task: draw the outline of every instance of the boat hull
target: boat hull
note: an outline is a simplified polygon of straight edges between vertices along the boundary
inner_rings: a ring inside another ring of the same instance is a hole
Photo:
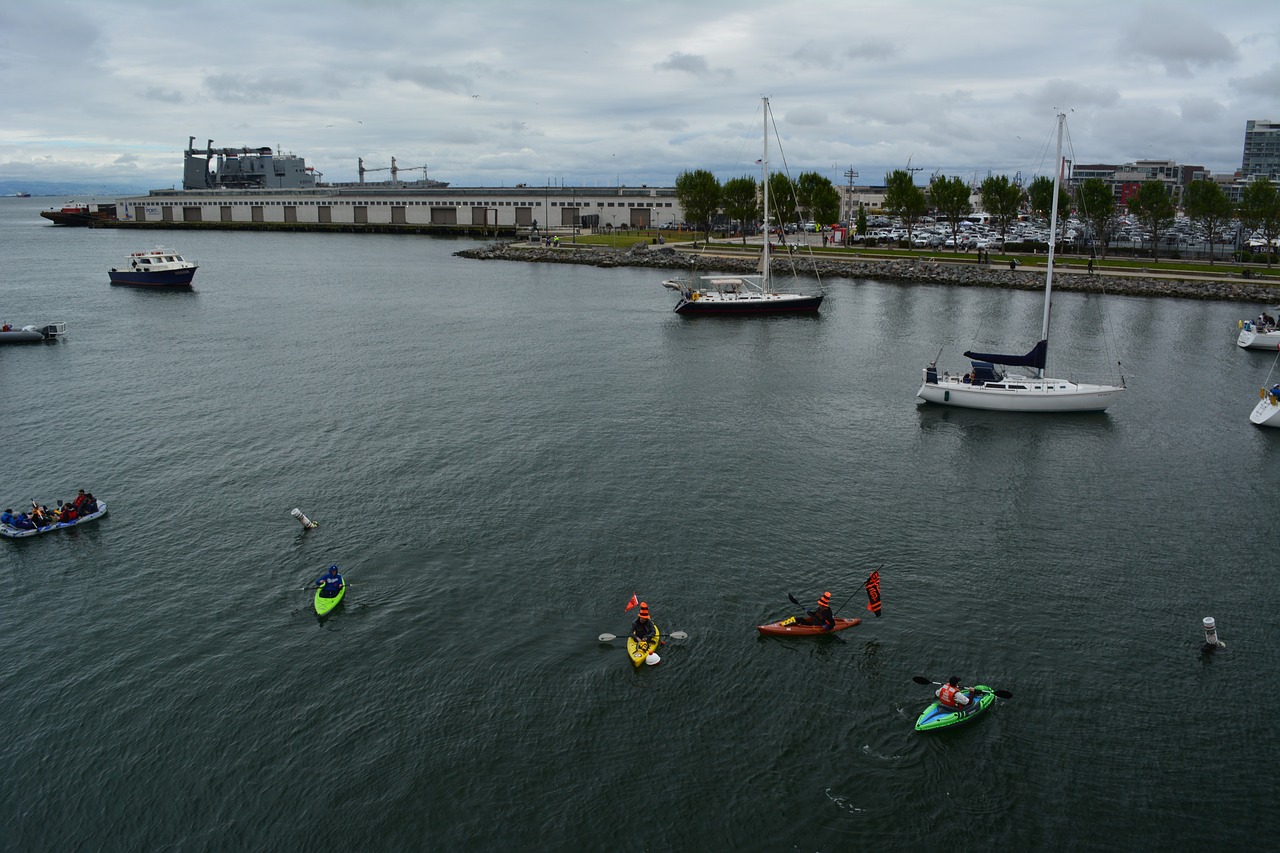
[[[777,313],[795,313],[818,312],[824,295],[814,295],[766,293],[725,294],[709,293],[696,298],[684,297],[674,308],[675,313],[692,316],[714,316]]]
[[[1280,428],[1280,399],[1263,389],[1261,398],[1254,408],[1250,415],[1250,422],[1256,425]]]
[[[922,712],[915,724],[915,731],[931,731],[955,726],[968,722],[984,713],[995,701],[996,697],[987,685],[976,685],[973,689],[979,692],[972,700],[971,705],[961,712],[944,708],[936,700]]]
[[[188,268],[168,271],[141,271],[113,269],[109,271],[110,284],[128,286],[173,288],[190,287],[197,267],[193,266]]]
[[[830,630],[818,626],[797,624],[793,618],[756,627],[760,634],[767,636],[788,636],[792,637],[828,635],[861,624],[861,619],[856,618],[848,619],[836,617],[835,622],[835,627]]]
[[[963,382],[962,378],[941,376],[935,381],[924,380],[916,396],[927,403],[980,410],[1041,413],[1102,412],[1123,392],[1124,387],[1079,383],[1048,378],[1042,379],[1008,380],[988,385],[977,385]]]
[[[107,504],[102,501],[97,501],[97,509],[92,513],[80,517],[73,521],[61,522],[32,529],[19,529],[0,523],[0,536],[11,538],[25,538],[75,526],[96,520],[107,513]]]
[[[314,608],[317,616],[324,616],[331,612],[345,597],[345,581],[336,596],[328,597],[322,596],[323,586],[316,591],[314,598]]]
[[[1242,327],[1237,337],[1237,346],[1248,349],[1259,349],[1273,351],[1280,350],[1280,330],[1262,331],[1255,327],[1250,323],[1246,322]]]
[[[41,341],[48,339],[42,333],[33,330],[19,329],[8,331],[0,331],[0,343],[34,342]]]
[[[627,641],[627,649],[629,657],[634,667],[639,668],[645,663],[649,654],[656,651],[660,644],[660,633],[655,623],[653,638],[645,643],[637,643],[634,637],[628,636]]]

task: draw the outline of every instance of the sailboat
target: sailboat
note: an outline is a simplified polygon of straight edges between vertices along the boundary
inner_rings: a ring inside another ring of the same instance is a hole
[[[974,409],[1021,412],[1103,412],[1125,388],[1121,386],[1081,383],[1070,380],[1045,377],[1054,264],[1055,241],[1051,236],[1057,234],[1058,207],[1057,203],[1062,169],[1062,145],[1065,114],[1057,115],[1057,145],[1052,192],[1052,206],[1042,328],[1039,342],[1025,356],[967,351],[963,355],[971,360],[972,370],[965,373],[938,372],[936,359],[924,369],[924,379],[916,396],[925,402]],[[1034,371],[1033,375],[1009,374],[1000,368],[1023,367]]]
[[[1250,415],[1250,422],[1259,426],[1280,427],[1280,382],[1272,384],[1272,379],[1280,365],[1280,354],[1279,352],[1267,378],[1267,384],[1260,389],[1259,400]]]
[[[1238,330],[1237,345],[1242,348],[1260,349],[1274,351],[1280,350],[1280,325],[1276,321],[1275,317],[1264,312],[1257,318],[1251,320],[1247,319],[1238,321]],[[1280,314],[1280,306],[1269,309]]]
[[[1260,399],[1249,416],[1251,423],[1260,426],[1280,427],[1280,383],[1268,389],[1264,388],[1260,390]]]
[[[762,98],[764,119],[764,153],[761,161],[763,174],[763,224],[764,244],[757,275],[710,275],[689,279],[672,279],[663,282],[663,286],[680,291],[680,299],[674,308],[675,313],[687,315],[718,315],[793,312],[817,312],[824,295],[780,292],[774,289],[770,266],[769,181],[768,137],[771,116],[768,97]]]

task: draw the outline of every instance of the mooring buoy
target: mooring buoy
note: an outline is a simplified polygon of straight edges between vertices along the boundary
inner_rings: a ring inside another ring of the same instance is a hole
[[[317,527],[318,523],[311,520],[297,508],[295,508],[291,511],[291,515],[301,523],[304,529],[311,529]]]
[[[1205,642],[1201,651],[1210,652],[1226,648],[1226,644],[1220,640],[1217,635],[1215,618],[1211,617],[1204,617],[1202,621],[1205,637]]]

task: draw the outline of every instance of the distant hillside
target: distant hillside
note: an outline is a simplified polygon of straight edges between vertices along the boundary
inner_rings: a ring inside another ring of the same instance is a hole
[[[137,195],[144,195],[152,188],[134,184],[84,183],[70,182],[28,181],[0,179],[0,196],[10,196],[16,193],[25,192],[34,196],[63,196],[67,198],[84,197],[103,197]]]

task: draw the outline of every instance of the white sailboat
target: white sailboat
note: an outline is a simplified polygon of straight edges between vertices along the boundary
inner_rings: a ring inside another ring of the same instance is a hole
[[[1264,312],[1258,318],[1238,321],[1238,328],[1237,345],[1242,348],[1260,349],[1274,351],[1280,351],[1280,325],[1273,315]],[[1269,309],[1280,314],[1280,306]]]
[[[1260,398],[1250,415],[1250,422],[1256,425],[1280,428],[1280,383],[1269,389],[1263,388],[1260,392]]]
[[[1280,352],[1278,352],[1275,361],[1267,378],[1266,383],[1260,390],[1258,402],[1250,414],[1250,422],[1256,425],[1280,428],[1280,383],[1273,383],[1272,380],[1280,366]]]
[[[995,411],[1030,412],[1103,412],[1123,390],[1123,386],[1082,383],[1071,380],[1045,377],[1054,265],[1055,240],[1049,240],[1042,329],[1040,341],[1025,356],[966,351],[964,355],[972,361],[972,371],[960,373],[938,372],[936,360],[924,369],[924,378],[916,397],[928,403]],[[1057,145],[1052,193],[1053,200],[1049,234],[1057,235],[1057,202],[1062,171],[1062,144],[1065,113],[1058,115]],[[1009,374],[999,368],[1023,367],[1035,370],[1033,375]]]
[[[786,293],[774,289],[770,265],[769,184],[769,128],[771,116],[768,99],[762,98],[764,119],[763,188],[763,224],[764,244],[758,275],[710,275],[689,279],[670,279],[663,282],[664,287],[680,291],[680,299],[673,310],[677,313],[688,315],[728,315],[791,312],[817,312],[824,296],[820,294]]]

